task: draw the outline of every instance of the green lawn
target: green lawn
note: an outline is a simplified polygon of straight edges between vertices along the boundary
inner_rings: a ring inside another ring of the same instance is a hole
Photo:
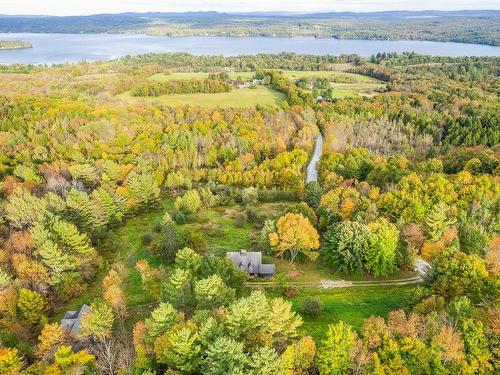
[[[349,97],[353,97],[358,95],[357,94],[354,90],[349,89],[337,88],[334,85],[334,90],[331,98],[338,99]]]
[[[310,335],[314,338],[317,343],[324,339],[328,324],[334,323],[340,320],[347,322],[359,331],[362,326],[363,320],[373,315],[387,317],[389,312],[402,307],[406,293],[413,287],[410,286],[386,286],[382,287],[367,287],[340,289],[321,290],[315,289],[307,289],[299,290],[299,294],[295,297],[291,298],[294,310],[300,313],[304,299],[308,296],[316,296],[324,303],[324,312],[319,316],[314,318],[303,316],[304,322],[302,329],[303,333]]]
[[[178,106],[189,105],[207,107],[221,107],[225,108],[232,107],[238,107],[242,108],[249,107],[253,107],[257,105],[268,106],[278,105],[286,99],[283,94],[267,86],[258,86],[254,89],[249,88],[235,89],[229,92],[204,94],[206,93],[170,95],[165,95],[157,97],[151,97],[141,98],[133,97],[127,92],[119,95],[122,99],[133,100],[157,101],[169,106]]]
[[[333,64],[333,69],[331,70],[338,71],[347,71],[355,67],[355,64],[353,63],[335,63],[337,64]]]
[[[149,254],[147,247],[142,244],[142,236],[148,232],[156,238],[160,235],[153,231],[156,224],[160,222],[166,210],[172,211],[173,201],[169,199],[164,199],[160,208],[128,219],[120,226],[110,230],[107,237],[95,246],[103,259],[103,266],[94,280],[83,293],[72,299],[66,304],[59,306],[51,317],[51,321],[59,321],[67,310],[77,310],[83,303],[87,304],[102,296],[102,280],[107,273],[112,264],[118,263],[125,267],[125,277],[123,283],[123,287],[126,296],[129,314],[128,320],[130,324],[143,318],[151,309],[153,301],[152,295],[144,291],[139,272],[135,268],[135,264],[138,260],[146,259],[150,265],[156,267],[162,263],[159,259]],[[209,253],[222,256],[228,251],[237,251],[241,249],[250,249],[251,243],[252,225],[247,223],[241,228],[234,226],[234,215],[243,208],[236,206],[236,208],[219,207],[212,209],[203,209],[186,224],[176,226],[181,234],[190,231],[200,231],[206,240]],[[280,215],[287,203],[267,203],[261,205],[260,211]]]
[[[319,282],[322,280],[336,280],[359,281],[385,281],[411,278],[416,276],[416,272],[400,270],[388,276],[381,276],[375,277],[364,273],[346,275],[338,272],[332,267],[326,264],[321,258],[313,262],[305,260],[300,262],[291,263],[287,260],[278,258],[271,256],[265,256],[264,261],[268,263],[275,263],[277,272],[288,276],[291,282]]]

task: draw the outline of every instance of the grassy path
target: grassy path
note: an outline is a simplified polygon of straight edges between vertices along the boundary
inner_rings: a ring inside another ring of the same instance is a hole
[[[419,276],[415,276],[415,277],[391,280],[378,280],[356,281],[347,281],[342,279],[332,280],[327,279],[316,282],[305,282],[295,281],[287,282],[288,285],[299,287],[304,287],[324,289],[344,288],[359,287],[386,286],[390,285],[394,286],[403,285],[412,285],[422,283],[423,279]],[[246,285],[250,287],[274,287],[279,283],[271,281],[264,281],[262,282],[247,282]]]

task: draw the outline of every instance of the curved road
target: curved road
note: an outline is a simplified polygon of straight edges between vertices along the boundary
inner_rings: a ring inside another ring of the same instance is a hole
[[[306,178],[306,182],[308,182],[317,181],[318,177],[318,172],[316,168],[316,164],[320,159],[322,153],[323,139],[322,135],[320,133],[317,139],[315,147],[314,152],[311,158],[307,167]]]

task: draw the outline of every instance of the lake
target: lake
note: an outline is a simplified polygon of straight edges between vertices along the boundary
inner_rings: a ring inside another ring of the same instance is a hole
[[[341,40],[330,38],[296,37],[288,38],[254,37],[169,37],[128,34],[29,34],[25,33],[11,34],[0,33],[0,40],[20,40],[33,43],[33,48],[14,50],[0,50],[0,64],[22,63],[27,64],[53,64],[69,62],[105,60],[127,55],[135,55],[153,52],[187,52],[200,55],[204,54],[208,55],[219,54],[229,56],[243,54],[293,52],[304,54],[324,55],[357,54],[366,57],[378,52],[416,52],[422,54],[441,56],[500,56],[500,47],[472,44],[416,41]]]

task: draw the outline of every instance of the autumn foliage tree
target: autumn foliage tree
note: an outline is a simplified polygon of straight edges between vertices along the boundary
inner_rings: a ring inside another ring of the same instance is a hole
[[[120,323],[120,327],[125,335],[124,319],[125,320],[127,313],[127,309],[125,297],[120,276],[116,270],[112,269],[108,273],[103,280],[103,298],[106,303],[113,308],[118,319]]]
[[[14,348],[0,347],[0,373],[7,374],[12,374],[12,375],[20,373],[21,369],[23,368],[24,362],[23,358],[20,355],[18,349]]]
[[[311,260],[315,260],[319,254],[317,250],[319,247],[319,236],[316,230],[306,218],[300,214],[292,213],[287,213],[278,220],[276,224],[276,232],[269,234],[269,244],[276,249],[278,256],[282,257],[288,251],[290,255],[290,260],[292,263],[298,254],[302,254]]]

